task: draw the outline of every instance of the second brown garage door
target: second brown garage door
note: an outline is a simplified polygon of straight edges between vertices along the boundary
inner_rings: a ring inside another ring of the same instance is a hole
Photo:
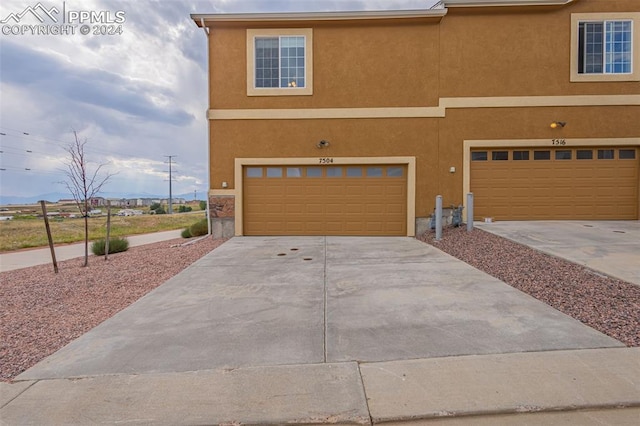
[[[355,165],[351,166],[246,166],[243,171],[243,235],[389,235],[404,236],[407,231],[407,173],[405,165]]]
[[[532,148],[495,149],[475,150],[471,152],[471,190],[474,194],[475,204],[475,219],[490,217],[500,220],[604,220],[638,220],[639,174],[640,163],[637,147],[585,147],[571,148],[559,147],[554,149]]]

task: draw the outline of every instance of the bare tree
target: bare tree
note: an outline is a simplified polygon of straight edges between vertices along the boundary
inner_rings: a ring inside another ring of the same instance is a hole
[[[88,139],[80,140],[76,131],[73,131],[74,137],[74,141],[65,149],[69,155],[69,158],[64,171],[68,179],[63,182],[73,197],[80,212],[84,218],[85,237],[84,242],[85,246],[84,267],[88,266],[88,244],[89,236],[88,227],[89,207],[90,199],[96,195],[107,182],[113,174],[107,173],[99,177],[99,173],[105,164],[98,164],[93,171],[89,170],[90,165],[85,153],[85,146]]]

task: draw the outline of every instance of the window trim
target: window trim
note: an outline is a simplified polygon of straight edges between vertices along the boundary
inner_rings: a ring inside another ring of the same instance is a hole
[[[620,13],[575,13],[571,14],[570,60],[570,82],[600,82],[623,81],[640,81],[640,12],[624,12]],[[632,72],[621,74],[606,73],[590,74],[582,74],[578,72],[578,30],[580,22],[603,22],[605,21],[631,21],[632,39]]]
[[[247,96],[288,96],[313,95],[313,70],[312,66],[313,62],[313,32],[311,28],[302,28],[298,29],[246,29],[247,77]],[[259,88],[255,87],[255,39],[262,37],[280,37],[282,36],[298,36],[305,37],[305,87],[288,88]]]

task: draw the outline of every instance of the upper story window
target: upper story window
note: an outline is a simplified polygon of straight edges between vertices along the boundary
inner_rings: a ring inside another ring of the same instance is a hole
[[[578,74],[629,74],[632,70],[632,39],[632,24],[631,20],[620,21],[580,22],[578,40]]]
[[[640,13],[607,13],[595,14],[572,14],[571,81],[640,81],[640,43],[637,32],[634,28],[635,21],[640,21]]]
[[[247,30],[247,95],[252,96],[312,95],[312,70],[312,29],[263,29],[261,30]]]
[[[255,88],[272,88],[276,87],[285,88],[305,88],[305,40],[304,36],[285,36],[281,37],[265,37],[255,38]]]

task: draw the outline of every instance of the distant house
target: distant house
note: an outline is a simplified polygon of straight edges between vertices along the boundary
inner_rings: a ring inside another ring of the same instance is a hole
[[[134,216],[141,215],[144,213],[143,212],[139,210],[127,209],[121,209],[117,214],[117,216]]]
[[[122,198],[108,198],[104,201],[108,200],[109,201],[111,206],[114,207],[128,207],[129,205],[128,201],[126,199]]]
[[[106,199],[102,197],[93,197],[89,199],[90,205],[90,206],[94,207],[98,207],[105,206],[106,204]]]

